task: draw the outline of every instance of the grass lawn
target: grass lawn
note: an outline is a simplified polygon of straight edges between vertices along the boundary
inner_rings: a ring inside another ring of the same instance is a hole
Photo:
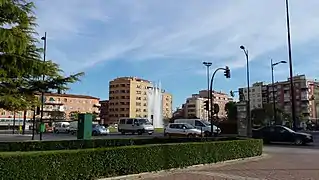
[[[154,132],[155,131],[157,133],[163,133],[163,128],[155,128]],[[111,133],[118,132],[117,129],[118,128],[109,128],[109,129]]]

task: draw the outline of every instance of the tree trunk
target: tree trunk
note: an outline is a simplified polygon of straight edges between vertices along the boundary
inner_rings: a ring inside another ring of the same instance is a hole
[[[24,111],[23,120],[22,132],[23,136],[25,134],[25,130],[26,122],[27,111],[26,110]]]
[[[34,108],[33,112],[33,116],[32,129],[32,140],[34,140],[35,132],[35,121],[36,111]]]
[[[13,129],[12,134],[15,134],[15,121],[16,118],[15,114],[16,116],[15,111],[13,111],[14,115],[13,116]]]

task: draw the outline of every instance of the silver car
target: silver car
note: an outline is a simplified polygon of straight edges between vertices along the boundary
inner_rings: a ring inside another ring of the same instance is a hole
[[[199,137],[203,136],[203,132],[202,131],[187,123],[169,123],[164,129],[164,136],[173,137],[173,136],[178,137]]]

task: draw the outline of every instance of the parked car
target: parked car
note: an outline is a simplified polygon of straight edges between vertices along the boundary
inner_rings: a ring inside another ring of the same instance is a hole
[[[54,133],[69,133],[69,129],[70,123],[68,122],[56,122],[58,123],[54,123],[54,127],[53,129]]]
[[[204,136],[204,134],[203,132],[192,125],[187,123],[169,123],[164,129],[164,136],[169,137],[190,137],[199,137]]]
[[[144,133],[148,133],[150,136],[154,131],[154,127],[147,119],[139,118],[122,118],[119,120],[118,127],[118,132],[121,132],[121,134],[130,133],[135,134],[136,132],[139,136],[140,135]]]
[[[107,128],[104,126],[102,126],[98,124],[92,124],[92,134],[93,136],[102,135],[108,135],[110,133],[108,128]]]
[[[203,132],[205,136],[211,136],[211,123],[205,120],[199,119],[177,119],[173,122],[178,123],[186,123],[190,124]],[[215,137],[221,133],[221,129],[214,125],[213,126],[213,133]]]
[[[273,126],[268,126],[262,127],[258,129],[254,129],[252,134],[254,139],[255,138],[262,139],[266,143],[278,142],[285,143],[293,143],[297,145],[305,145],[305,144],[313,142],[313,136],[309,134],[306,133],[296,132],[284,126],[279,125],[275,125]]]

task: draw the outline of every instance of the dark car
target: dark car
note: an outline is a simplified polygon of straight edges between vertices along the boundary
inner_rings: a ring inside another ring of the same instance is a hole
[[[283,126],[277,125],[279,126],[268,126],[262,127],[258,129],[254,129],[252,134],[254,138],[263,139],[264,143],[279,142],[283,143],[284,142],[289,143],[293,143],[297,145],[305,145],[305,144],[313,142],[313,138],[312,135],[306,133],[296,132],[284,126]]]

